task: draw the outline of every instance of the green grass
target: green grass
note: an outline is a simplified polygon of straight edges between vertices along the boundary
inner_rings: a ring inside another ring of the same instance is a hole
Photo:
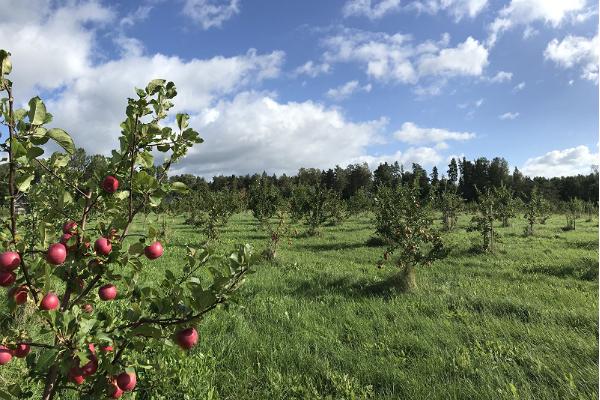
[[[177,357],[177,348],[154,356],[165,367],[139,372],[138,387],[152,399],[464,399],[598,399],[598,223],[579,221],[576,231],[563,232],[564,217],[556,216],[537,228],[536,237],[523,238],[524,220],[516,220],[512,228],[499,228],[500,242],[494,254],[483,254],[473,250],[480,240],[477,234],[464,232],[469,217],[462,217],[459,228],[443,237],[450,250],[449,257],[417,271],[418,290],[405,295],[385,284],[396,271],[392,265],[379,269],[375,266],[384,248],[364,245],[374,231],[368,217],[356,218],[334,227],[324,227],[321,237],[298,237],[280,247],[278,264],[260,263],[241,289],[241,304],[215,311],[199,325],[200,343],[186,358]],[[163,268],[177,269],[185,252],[184,243],[199,244],[203,238],[189,226],[174,224],[163,258],[147,265],[146,280],[161,278]],[[234,216],[222,235],[219,252],[229,251],[235,243],[248,242],[261,249],[267,239],[248,213]]]

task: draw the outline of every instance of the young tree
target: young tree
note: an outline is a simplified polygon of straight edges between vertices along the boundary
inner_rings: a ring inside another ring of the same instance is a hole
[[[564,230],[575,230],[576,226],[576,220],[580,218],[583,211],[583,201],[577,198],[573,198],[565,203],[565,208],[567,224]]]
[[[231,216],[240,209],[239,198],[236,193],[230,190],[223,190],[217,191],[205,190],[194,194],[188,198],[190,214],[184,223],[200,228],[206,237],[208,242],[212,242],[218,239],[222,230],[227,224]]]
[[[398,185],[394,188],[382,186],[378,188],[375,203],[376,233],[387,243],[388,247],[380,264],[389,259],[390,255],[396,254],[396,265],[401,269],[397,277],[398,288],[402,291],[408,291],[416,288],[415,267],[430,265],[432,261],[444,257],[446,254],[440,237],[433,228],[433,222],[429,208],[421,204],[418,183]]]
[[[518,205],[518,201],[513,195],[512,191],[508,187],[502,184],[498,187],[494,187],[494,196],[496,200],[496,213],[502,224],[502,227],[510,227],[510,219],[515,217],[517,212]]]
[[[496,237],[494,222],[498,217],[497,207],[498,203],[493,190],[488,188],[483,192],[478,192],[478,200],[476,204],[477,208],[477,213],[472,219],[472,224],[468,229],[468,231],[478,231],[482,236],[483,241],[482,246],[483,251],[490,252],[494,250]]]
[[[445,231],[450,231],[456,226],[458,215],[463,206],[464,202],[462,198],[458,194],[455,186],[447,186],[444,191],[440,193],[437,199],[438,206],[442,213],[442,218]]]
[[[527,227],[525,229],[525,236],[530,236],[534,235],[534,225],[539,219],[541,215],[543,198],[540,196],[538,188],[534,187],[531,193],[529,201],[525,205],[525,217],[528,223]]]
[[[262,226],[267,221],[274,216],[277,211],[281,198],[279,191],[275,185],[273,185],[267,176],[264,175],[251,184],[248,199],[248,207],[252,212],[254,216]]]
[[[325,188],[320,185],[300,185],[294,188],[290,202],[290,210],[292,219],[297,221],[303,218],[308,228],[308,234],[312,236],[318,234],[321,226],[330,221],[335,217],[336,213],[335,209],[339,206],[339,198],[335,192]]]
[[[192,348],[198,341],[196,326],[203,316],[227,300],[241,283],[254,259],[251,246],[241,246],[217,268],[212,269],[214,278],[209,285],[201,286],[196,273],[212,259],[204,249],[189,249],[181,275],[166,269],[164,279],[153,285],[142,284],[139,278],[144,274],[144,258],[154,260],[162,255],[164,249],[151,231],[137,240],[129,232],[135,217],[148,205],[157,206],[169,192],[186,190],[180,182],[169,183],[166,179],[170,166],[181,159],[192,145],[202,141],[194,130],[188,127],[188,115],[176,114],[176,130],[159,124],[166,117],[176,94],[174,83],[154,79],[143,89],[136,89],[137,98],[128,100],[125,120],[121,125],[120,146],[107,161],[106,171],[97,171],[87,179],[70,173],[66,165],[75,149],[72,138],[62,129],[44,127],[53,121],[40,97],[31,98],[26,109],[16,109],[12,83],[7,77],[11,70],[10,53],[0,49],[0,91],[6,94],[0,100],[0,122],[7,127],[8,135],[0,147],[8,156],[9,219],[0,229],[0,271],[2,286],[10,287],[7,305],[11,312],[4,315],[0,345],[1,365],[14,358],[26,358],[27,376],[0,389],[0,397],[10,397],[4,390],[24,398],[39,390],[35,397],[50,400],[66,389],[77,391],[77,398],[117,398],[136,387],[136,372],[152,367],[152,350],[160,350],[171,337],[184,349]],[[16,212],[18,196],[27,197],[32,207],[38,209],[39,236],[27,238],[32,228]],[[62,147],[66,153],[57,154],[44,161],[42,145],[51,140]],[[155,176],[153,148],[165,154]],[[44,171],[37,185],[32,185],[37,167]],[[115,306],[94,308],[99,301],[111,301]]]

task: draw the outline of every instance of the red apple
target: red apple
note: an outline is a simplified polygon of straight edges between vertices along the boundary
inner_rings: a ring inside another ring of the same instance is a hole
[[[20,358],[24,358],[25,357],[29,354],[30,350],[30,346],[29,345],[24,343],[19,343],[13,353],[16,357]]]
[[[159,258],[163,253],[163,247],[160,242],[157,241],[145,247],[144,252],[147,258],[151,260],[153,260]]]
[[[102,346],[101,349],[103,352],[112,352],[114,350],[113,347],[114,346],[108,345],[106,346]]]
[[[197,344],[199,338],[198,333],[195,328],[187,328],[176,333],[175,339],[177,344],[184,350],[189,350]]]
[[[83,374],[81,369],[78,367],[75,366],[71,367],[68,373],[68,379],[72,382],[78,385],[80,385],[84,382],[85,378]]]
[[[9,299],[11,296],[14,300],[16,304],[20,305],[26,303],[28,296],[28,289],[26,286],[22,285],[22,286],[11,288],[8,293]]]
[[[55,243],[50,245],[47,251],[47,261],[51,264],[55,265],[59,265],[63,263],[66,259],[67,255],[67,250],[64,244],[60,243]]]
[[[7,251],[0,254],[0,270],[14,270],[19,266],[21,261],[19,253],[12,251]]]
[[[137,381],[136,379],[136,375],[133,371],[132,373],[123,372],[117,376],[117,383],[118,387],[124,391],[130,391],[134,389],[136,385]]]
[[[12,358],[12,352],[7,347],[0,345],[0,365],[4,365],[8,363]]]
[[[107,193],[111,193],[111,194],[117,191],[119,184],[118,180],[113,176],[106,176],[103,181],[102,183],[102,187]]]
[[[92,375],[97,371],[98,367],[98,363],[97,359],[94,357],[88,361],[82,368],[81,366],[81,370],[84,376],[88,376]]]
[[[0,271],[0,286],[5,287],[11,286],[15,281],[16,277],[15,273],[8,271]]]
[[[111,284],[107,284],[101,287],[100,287],[98,292],[99,296],[102,300],[107,301],[115,299],[117,295],[117,289],[115,285]]]
[[[108,392],[111,398],[116,399],[120,398],[123,394],[123,390],[117,385],[117,383],[116,379],[113,379],[109,385],[109,387]]]
[[[82,308],[83,311],[87,313],[92,313],[93,311],[93,306],[91,304],[87,303]]]
[[[109,255],[112,249],[112,246],[110,242],[107,238],[101,237],[95,241],[95,245],[94,246],[96,253],[102,255],[106,256]]]
[[[48,292],[42,299],[40,305],[40,309],[45,310],[47,311],[56,309],[59,305],[59,301],[58,297],[55,293],[51,292]]]
[[[73,233],[77,228],[77,224],[76,222],[71,220],[72,221],[67,221],[64,223],[62,227],[63,233]]]

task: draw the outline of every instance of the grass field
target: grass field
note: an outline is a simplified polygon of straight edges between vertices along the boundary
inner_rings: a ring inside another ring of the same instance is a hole
[[[374,231],[369,217],[351,219],[340,226],[324,227],[321,237],[299,237],[281,246],[278,264],[262,263],[256,267],[257,274],[250,275],[241,291],[242,304],[214,312],[200,326],[201,343],[185,358],[178,357],[176,348],[155,355],[159,368],[138,372],[138,398],[165,399],[598,399],[598,223],[579,220],[576,231],[563,232],[564,217],[556,216],[539,228],[535,237],[523,238],[524,220],[515,220],[511,228],[500,228],[501,241],[495,254],[482,254],[472,249],[480,240],[477,234],[464,232],[469,217],[461,218],[458,230],[443,236],[451,251],[449,257],[417,271],[418,290],[405,295],[385,285],[395,271],[391,265],[380,270],[375,267],[383,249],[364,245]],[[165,266],[176,270],[188,243],[199,244],[203,237],[178,219],[172,227],[164,257],[148,265],[145,278],[159,279]],[[249,242],[260,248],[267,242],[249,213],[233,216],[222,236],[219,251],[227,252],[238,242]]]

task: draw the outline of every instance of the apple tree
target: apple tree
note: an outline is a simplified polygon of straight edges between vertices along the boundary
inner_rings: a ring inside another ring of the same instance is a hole
[[[177,114],[173,120],[176,129],[160,124],[167,116],[177,92],[174,84],[161,79],[152,80],[144,89],[135,89],[136,96],[128,100],[119,143],[103,167],[89,176],[73,174],[68,165],[75,147],[70,135],[60,128],[50,127],[52,116],[39,96],[32,98],[25,108],[16,108],[12,82],[8,78],[12,68],[9,52],[0,49],[0,122],[8,133],[0,147],[8,159],[8,216],[0,221],[0,285],[7,289],[0,341],[0,367],[9,363],[21,371],[22,379],[0,387],[0,397],[53,399],[65,391],[74,391],[78,398],[118,398],[144,384],[144,371],[153,367],[153,355],[147,351],[177,344],[185,351],[199,343],[198,326],[206,314],[228,300],[242,282],[255,258],[250,245],[241,245],[228,257],[218,258],[203,248],[188,248],[186,257],[177,271],[165,269],[163,279],[145,280],[146,265],[169,251],[156,238],[158,230],[151,225],[145,233],[131,232],[136,216],[148,208],[157,207],[170,192],[187,190],[184,184],[167,180],[170,167],[184,156],[190,147],[202,141],[197,132],[189,127],[187,114]],[[45,144],[54,142],[63,151],[44,159]],[[208,280],[203,270],[210,270],[213,279]],[[25,208],[25,215],[18,213],[19,208]]]
[[[416,281],[415,268],[421,266],[428,266],[435,260],[445,257],[446,253],[440,236],[433,227],[432,213],[429,206],[421,203],[418,179],[412,183],[400,184],[395,187],[383,186],[378,188],[375,200],[375,211],[376,233],[388,246],[379,265],[383,265],[392,255],[396,256],[395,264],[401,270],[396,277],[398,288],[402,291],[410,291],[417,287]]]

